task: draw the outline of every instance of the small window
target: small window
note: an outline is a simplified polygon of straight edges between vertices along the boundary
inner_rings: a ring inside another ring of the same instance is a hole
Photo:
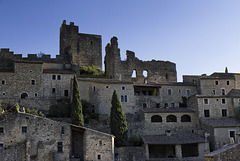
[[[0,143],[0,149],[4,148],[3,147],[3,143]]]
[[[35,80],[31,80],[31,85],[35,85]]]
[[[1,94],[4,96],[7,94],[4,92]]]
[[[122,90],[125,90],[125,87],[123,85]]]
[[[190,90],[188,88],[186,91],[186,95],[189,96],[190,96]]]
[[[93,90],[94,92],[96,89],[94,85]]]
[[[98,155],[98,160],[101,160],[101,155]]]
[[[125,95],[125,102],[127,102],[127,95]]]
[[[227,109],[222,109],[222,117],[227,117]]]
[[[61,80],[61,75],[57,75],[57,79],[60,80]]]
[[[156,103],[156,108],[160,108],[160,103]]]
[[[217,81],[215,81],[215,85],[218,85],[220,83]]]
[[[204,110],[204,117],[210,117],[210,111],[208,110]]]
[[[52,88],[52,93],[56,93],[56,89],[54,88]]]
[[[164,106],[166,109],[168,107],[168,103],[165,103]]]
[[[22,126],[22,133],[27,133],[27,127],[26,126]]]
[[[69,96],[68,90],[64,90],[64,96],[67,97]]]
[[[58,142],[57,146],[58,150],[59,153],[63,152],[63,142]]]
[[[180,90],[179,88],[178,93],[182,93],[181,88]]]
[[[147,108],[147,104],[145,103],[143,103],[143,108]]]
[[[56,80],[56,75],[52,75],[52,80]]]
[[[4,128],[2,127],[0,127],[0,133],[4,133]]]
[[[102,146],[102,141],[99,141],[99,146]]]
[[[226,99],[222,99],[222,104],[226,104]]]
[[[221,89],[222,95],[225,95],[225,89]]]
[[[170,89],[168,89],[168,95],[171,95],[172,94],[172,90]]]
[[[121,102],[124,102],[124,97],[125,96],[121,95]]]
[[[216,91],[214,90],[212,90],[212,94],[215,95],[216,95]]]
[[[5,80],[2,80],[2,85],[5,85],[6,84]]]
[[[108,86],[106,86],[106,89],[108,89]]]
[[[228,81],[225,83],[228,85],[230,85],[230,82]]]
[[[175,103],[171,103],[171,107],[175,107]]]
[[[37,97],[38,95],[38,93],[35,93],[34,96]]]
[[[209,104],[209,100],[208,99],[204,99],[204,104],[207,105]]]
[[[61,129],[61,134],[63,135],[65,130],[64,129],[63,125]]]

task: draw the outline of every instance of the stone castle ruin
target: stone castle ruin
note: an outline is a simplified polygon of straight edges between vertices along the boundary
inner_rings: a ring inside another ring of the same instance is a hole
[[[27,147],[23,150],[14,152],[17,156],[31,160],[37,160],[42,156],[46,156],[47,160],[58,160],[62,158],[73,161],[86,160],[115,160],[136,160],[140,161],[147,160],[173,160],[183,161],[187,160],[196,161],[204,160],[204,154],[211,152],[205,159],[218,158],[225,160],[233,158],[239,158],[236,149],[240,140],[240,123],[237,116],[240,110],[240,73],[230,73],[226,70],[221,73],[214,73],[210,75],[183,75],[183,82],[177,82],[176,64],[168,61],[143,61],[138,59],[133,51],[126,51],[127,59],[123,61],[120,57],[120,51],[117,38],[113,37],[105,48],[106,55],[104,59],[105,71],[105,76],[81,75],[80,66],[95,66],[102,70],[102,35],[96,35],[80,33],[78,27],[72,22],[68,25],[64,19],[60,29],[60,54],[53,58],[48,55],[39,56],[35,54],[30,54],[26,57],[22,57],[22,54],[15,54],[9,49],[0,49],[0,98],[4,106],[17,103],[22,107],[28,107],[35,108],[45,113],[49,113],[49,108],[60,99],[71,99],[72,91],[72,81],[74,74],[77,74],[81,98],[92,104],[93,111],[99,114],[98,124],[87,125],[95,130],[75,126],[44,118],[36,117],[20,113],[7,118],[1,118],[0,125],[0,158],[15,158],[10,152],[15,148]],[[114,155],[114,137],[110,135],[108,127],[112,94],[115,89],[117,91],[123,110],[127,117],[128,127],[128,136],[141,136],[144,142],[141,147],[127,147],[117,148]],[[46,133],[35,133],[40,130],[34,126],[43,128]],[[229,156],[228,151],[234,152],[234,157]],[[57,130],[48,132],[52,127]],[[220,148],[221,152],[213,153]],[[63,136],[61,128],[65,128]],[[13,137],[18,133],[22,133],[17,137]],[[93,146],[96,153],[92,151]]]

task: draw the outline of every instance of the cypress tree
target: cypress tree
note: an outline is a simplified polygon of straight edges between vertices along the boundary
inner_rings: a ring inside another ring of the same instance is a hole
[[[84,126],[83,114],[82,110],[82,106],[80,97],[80,93],[78,85],[78,81],[77,80],[76,75],[74,75],[73,84],[72,100],[72,104],[71,117],[72,124],[80,126]]]
[[[126,116],[123,111],[122,106],[116,91],[114,90],[112,97],[111,106],[110,121],[110,125],[111,133],[115,136],[115,140],[116,146],[123,146],[127,144],[127,135],[128,129],[127,125]]]

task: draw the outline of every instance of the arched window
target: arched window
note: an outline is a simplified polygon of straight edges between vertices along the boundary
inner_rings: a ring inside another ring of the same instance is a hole
[[[143,70],[143,74],[144,78],[148,77],[148,71],[147,70]]]
[[[181,118],[181,122],[191,122],[191,117],[188,115],[183,115]]]
[[[136,70],[133,70],[131,77],[132,78],[136,78],[137,77],[137,73]]]
[[[173,115],[168,115],[166,119],[168,123],[169,122],[177,122],[177,117]]]
[[[162,117],[158,115],[155,115],[151,117],[151,122],[162,122]]]
[[[21,95],[21,99],[24,99],[28,97],[28,94],[26,93],[22,93]]]

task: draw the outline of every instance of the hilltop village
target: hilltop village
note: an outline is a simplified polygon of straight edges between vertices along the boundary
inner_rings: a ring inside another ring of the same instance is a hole
[[[36,108],[46,114],[50,112],[50,107],[62,99],[71,99],[72,91],[72,82],[75,73],[77,77],[81,98],[91,104],[93,112],[98,114],[98,122],[90,123],[83,127],[72,125],[64,118],[55,119],[37,116],[21,112],[14,114],[0,114],[0,158],[7,161],[14,160],[20,160],[35,161],[39,160],[50,161],[64,161],[101,160],[106,161],[119,160],[152,161],[161,160],[192,161],[237,160],[240,156],[239,148],[240,122],[240,73],[229,73],[227,67],[223,73],[214,73],[210,75],[183,75],[183,82],[177,82],[176,64],[168,61],[143,61],[138,59],[133,51],[126,51],[126,60],[121,60],[118,45],[118,39],[114,36],[105,47],[105,73],[101,75],[92,75],[81,73],[80,66],[94,66],[98,69],[102,69],[102,37],[98,35],[79,33],[78,27],[72,22],[68,25],[64,19],[60,29],[60,54],[53,58],[47,55],[28,54],[27,58],[15,53],[5,48],[0,50],[0,98],[3,106],[18,104],[22,107]],[[112,94],[115,89],[118,94],[125,114],[126,114],[128,126],[128,136],[141,136],[143,144],[139,146],[129,146],[118,148],[114,147],[114,136],[109,133],[109,120]]]

